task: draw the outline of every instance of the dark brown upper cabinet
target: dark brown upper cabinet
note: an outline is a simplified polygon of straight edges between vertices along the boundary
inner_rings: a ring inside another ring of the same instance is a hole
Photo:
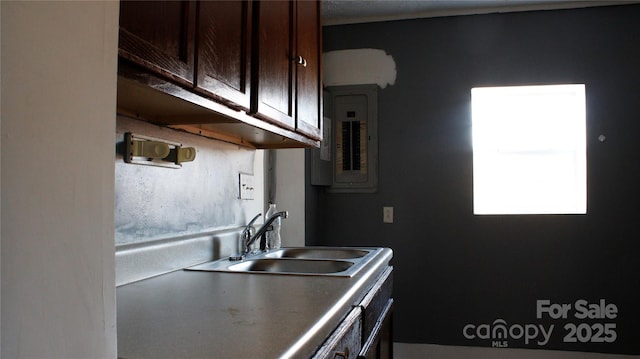
[[[321,138],[322,99],[321,82],[321,29],[319,1],[122,1],[120,7],[120,33],[118,77],[118,111],[147,121],[254,148],[281,148],[319,146]]]
[[[257,60],[254,64],[254,84],[257,84],[257,89],[254,93],[252,111],[255,116],[268,121],[272,121],[282,126],[304,134],[315,139],[321,139],[321,83],[320,79],[321,63],[320,58],[321,31],[319,1],[267,1],[256,3],[256,24],[258,37],[254,39],[257,52]]]
[[[120,8],[119,56],[139,65],[161,76],[183,84],[193,84],[196,11],[196,3],[187,1],[160,1],[156,2],[140,1],[121,1]]]
[[[251,90],[250,76],[252,8],[248,1],[203,1],[199,3],[197,42],[197,78],[196,89],[230,106],[249,111]]]
[[[257,91],[254,91],[254,100],[252,111],[257,117],[273,122],[290,129],[295,129],[294,108],[295,104],[294,99],[295,94],[294,81],[295,71],[293,58],[294,40],[295,3],[287,1],[270,1],[268,2],[256,2],[256,32],[258,36],[255,40],[255,47],[257,51],[257,60],[254,64],[254,82],[257,86]]]
[[[322,139],[322,103],[321,58],[322,54],[321,49],[322,39],[320,2],[310,1],[301,1],[297,3],[296,59],[303,64],[297,62],[296,83],[296,109],[297,131],[316,139]]]

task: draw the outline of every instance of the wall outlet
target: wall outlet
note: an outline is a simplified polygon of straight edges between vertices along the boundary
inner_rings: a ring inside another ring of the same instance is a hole
[[[392,207],[383,207],[383,223],[393,223],[393,212],[394,208]]]
[[[255,190],[254,186],[253,175],[246,174],[240,173],[239,176],[239,199],[252,200],[254,199],[254,194]]]

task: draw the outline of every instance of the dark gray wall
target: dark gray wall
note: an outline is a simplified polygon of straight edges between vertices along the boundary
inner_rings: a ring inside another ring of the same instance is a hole
[[[331,194],[316,186],[307,186],[307,245],[389,246],[394,249],[395,283],[395,341],[453,345],[492,346],[492,339],[468,339],[462,334],[466,324],[493,324],[496,319],[503,319],[509,328],[526,324],[554,326],[549,342],[544,345],[518,338],[518,327],[500,346],[640,354],[640,228],[638,224],[640,191],[640,5],[452,17],[324,27],[324,51],[359,48],[383,49],[396,60],[398,76],[395,84],[379,91],[379,191],[374,194]],[[585,83],[587,92],[588,170],[588,215],[478,216],[472,215],[472,163],[470,101],[470,89],[475,86]],[[591,325],[609,323],[615,325],[616,339],[612,342],[564,343],[567,323]],[[618,308],[616,318],[576,319],[575,302],[582,298],[593,304],[603,299]],[[553,303],[572,304],[567,319],[536,318],[536,301],[546,299]],[[395,206],[395,224],[382,224],[382,206]],[[597,140],[602,133],[608,138],[603,143]]]

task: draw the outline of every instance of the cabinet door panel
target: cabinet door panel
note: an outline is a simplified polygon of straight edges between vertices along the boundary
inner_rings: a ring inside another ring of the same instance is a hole
[[[314,359],[333,359],[337,358],[348,359],[356,359],[361,348],[361,308],[356,307],[345,318],[311,358]]]
[[[120,24],[119,55],[154,72],[179,82],[189,84],[193,84],[194,62],[195,8],[195,3],[187,1],[162,1],[158,2],[142,1],[122,1],[120,5]]]
[[[295,3],[287,1],[268,1],[257,3],[257,19],[258,27],[254,41],[258,49],[257,62],[257,72],[254,66],[254,82],[258,87],[254,100],[252,112],[258,117],[278,124],[290,129],[295,129],[294,116],[295,111],[293,99],[294,92],[292,48],[293,44],[292,39],[294,8]]]
[[[322,92],[321,83],[321,36],[320,3],[316,1],[298,1],[297,6],[296,57],[300,56],[305,65],[297,64],[296,69],[297,78],[296,87],[296,119],[297,131],[316,139],[321,139],[321,127],[322,111],[321,96]]]
[[[384,359],[393,358],[392,327],[392,319],[393,299],[389,298],[387,303],[376,322],[371,333],[362,345],[362,349],[358,356],[358,359]]]
[[[199,4],[199,17],[197,51],[198,64],[196,89],[230,106],[248,110],[250,106],[250,67],[251,45],[251,7],[249,1],[204,1]]]

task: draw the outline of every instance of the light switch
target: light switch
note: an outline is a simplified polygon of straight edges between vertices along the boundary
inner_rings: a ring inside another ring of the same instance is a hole
[[[240,173],[239,176],[239,198],[247,200],[253,200],[255,191],[254,186],[253,175],[246,174]]]
[[[383,223],[393,223],[393,212],[394,208],[392,207],[383,207]]]

